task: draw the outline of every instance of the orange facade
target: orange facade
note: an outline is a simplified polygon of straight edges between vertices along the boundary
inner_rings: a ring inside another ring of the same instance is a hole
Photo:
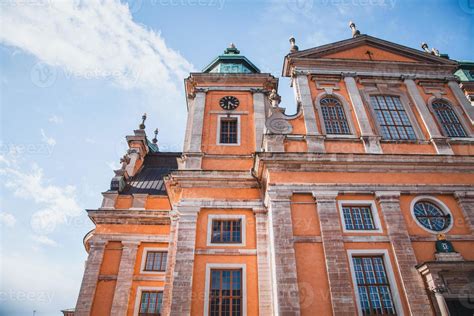
[[[185,81],[188,117],[183,153],[164,153],[146,136],[143,125],[126,139],[130,148],[115,176],[100,208],[87,211],[97,227],[83,239],[89,255],[75,315],[352,315],[356,314],[449,315],[473,313],[471,277],[474,272],[474,192],[473,161],[474,112],[453,74],[459,65],[454,61],[357,33],[354,38],[301,51],[292,43],[291,52],[284,59],[283,76],[291,77],[298,104],[297,114],[289,115],[280,106],[277,78],[262,73],[232,45],[200,73],[192,73]]]

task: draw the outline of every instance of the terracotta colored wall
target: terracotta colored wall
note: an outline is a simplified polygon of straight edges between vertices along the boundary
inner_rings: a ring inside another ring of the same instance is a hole
[[[95,232],[97,234],[101,233],[105,234],[110,233],[136,234],[148,234],[161,235],[165,235],[169,234],[169,225],[130,225],[106,224],[97,225]]]
[[[372,60],[387,61],[413,62],[417,60],[402,56],[383,50],[367,45],[363,45],[358,47],[357,47],[340,52],[329,54],[322,57],[324,58],[343,59],[366,60],[370,60],[369,55],[365,53],[368,51],[372,52]]]
[[[147,197],[147,198],[145,206],[145,209],[160,210],[170,210],[171,206],[169,200],[167,196],[151,196],[151,195]]]
[[[202,148],[205,153],[212,154],[249,154],[253,153],[255,146],[255,135],[253,109],[253,97],[250,92],[242,91],[209,91],[206,96],[205,115],[204,115]],[[240,115],[241,133],[241,146],[227,146],[217,145],[217,137],[218,115],[224,115],[227,113],[220,107],[219,102],[222,97],[231,95],[239,99],[240,106],[232,112],[248,112]]]
[[[332,309],[324,253],[322,243],[296,243],[295,248],[296,262],[300,299],[301,315],[306,315],[310,316],[315,315],[332,315]]]
[[[116,280],[100,280],[97,285],[97,287],[94,300],[91,311],[91,316],[99,316],[110,315],[115,288],[116,284]]]
[[[293,228],[293,234],[296,236],[320,236],[320,231],[319,218],[317,213],[316,206],[314,199],[311,194],[294,194],[292,197],[291,211]]]

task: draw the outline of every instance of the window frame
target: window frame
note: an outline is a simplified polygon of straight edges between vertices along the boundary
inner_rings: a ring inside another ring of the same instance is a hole
[[[347,254],[349,262],[352,283],[356,300],[357,308],[358,315],[363,316],[362,308],[359,296],[359,293],[353,260],[352,261],[353,257],[374,256],[381,256],[383,260],[384,265],[389,283],[390,291],[391,291],[393,304],[395,308],[396,315],[400,316],[404,316],[404,312],[403,307],[398,289],[398,284],[395,277],[395,270],[393,270],[389,253],[387,249],[351,249],[347,250]]]
[[[454,217],[452,213],[445,203],[436,198],[432,196],[425,195],[421,195],[414,198],[410,205],[410,212],[413,219],[418,226],[424,230],[432,234],[438,234],[445,233],[451,230],[454,224]],[[451,219],[449,225],[444,230],[438,231],[431,230],[421,224],[418,220],[416,216],[414,211],[415,211],[414,207],[416,203],[422,201],[426,201],[436,205],[438,207],[446,214],[449,214]]]
[[[164,247],[144,247],[142,253],[141,263],[140,268],[140,274],[159,274],[164,275],[168,269],[168,265],[169,257],[168,258],[169,252],[168,254],[169,249]],[[167,261],[165,271],[149,271],[145,270],[146,265],[147,253],[150,252],[163,252],[167,253]]]
[[[427,102],[429,110],[434,118],[440,132],[444,137],[455,140],[468,140],[473,137],[471,130],[466,122],[463,114],[456,105],[456,103],[444,97],[439,97],[433,96],[429,98]],[[454,137],[448,136],[434,109],[432,103],[438,100],[443,101],[449,104],[457,117],[466,135],[465,137],[456,136]]]
[[[240,214],[232,214],[234,215],[226,214],[209,214],[207,218],[208,223],[207,224],[207,241],[205,245],[215,247],[246,247],[246,215]],[[228,243],[220,242],[218,243],[212,242],[212,224],[213,220],[241,220],[241,243]]]
[[[224,115],[217,115],[217,128],[216,141],[216,145],[221,146],[240,146],[241,144],[241,119],[240,115],[236,115],[226,114]],[[237,143],[221,143],[221,123],[223,119],[236,119],[237,123]]]
[[[383,233],[383,230],[377,206],[374,200],[338,200],[338,206],[342,229],[344,233],[371,233],[378,234]],[[375,229],[371,230],[365,230],[367,229],[359,230],[350,230],[346,228],[344,217],[343,208],[345,205],[350,206],[370,206],[375,227]]]
[[[315,98],[314,103],[319,119],[322,133],[328,138],[357,138],[355,132],[356,130],[354,126],[353,118],[352,114],[352,110],[349,104],[346,100],[345,97],[340,94],[333,91],[332,93],[328,93],[324,92],[321,93]],[[320,103],[322,99],[326,98],[328,97],[332,97],[336,99],[341,103],[349,130],[350,134],[328,134],[326,130],[324,119],[322,113],[322,108]]]
[[[161,292],[163,293],[162,304],[161,308],[163,308],[164,296],[164,287],[146,286],[138,286],[136,292],[134,311],[133,316],[138,316],[139,314],[140,309],[142,292],[152,291]],[[159,314],[162,314],[161,310]]]
[[[242,312],[242,316],[247,316],[247,283],[246,276],[247,278],[246,268],[246,264],[236,264],[214,263],[206,263],[205,280],[205,287],[204,292],[205,290],[204,305],[204,315],[209,315],[209,310],[210,306],[209,302],[210,298],[210,279],[211,275],[210,274],[212,269],[226,270],[226,269],[230,270],[234,270],[239,269],[242,271],[241,278],[242,276],[241,283],[242,298],[241,300]]]
[[[361,96],[363,97],[366,110],[370,117],[369,120],[371,120],[376,130],[376,134],[380,137],[380,142],[399,142],[406,143],[415,142],[426,141],[425,137],[420,127],[418,122],[412,109],[410,100],[404,91],[396,88],[389,88],[382,85],[376,85],[374,86],[367,86],[361,89]],[[376,117],[376,113],[372,105],[371,100],[371,96],[376,96],[381,95],[395,96],[400,98],[400,101],[407,115],[415,134],[415,139],[402,140],[384,139],[381,131],[381,127]]]

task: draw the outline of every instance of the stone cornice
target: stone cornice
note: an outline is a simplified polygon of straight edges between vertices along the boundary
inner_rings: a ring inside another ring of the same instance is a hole
[[[215,171],[193,170],[179,170],[173,172],[164,179],[172,186],[178,186],[182,188],[203,187],[237,188],[258,188],[259,184],[249,171]]]
[[[128,224],[151,225],[166,225],[170,224],[170,211],[144,210],[121,210],[115,209],[117,210],[87,210],[89,218],[92,220],[95,225],[104,224]]]
[[[474,156],[468,156],[421,155],[403,155],[347,154],[328,154],[306,153],[257,153],[254,169],[258,171],[258,177],[260,180],[266,170],[280,172],[380,172],[388,173],[395,172],[423,173],[431,172],[444,173],[474,173]]]

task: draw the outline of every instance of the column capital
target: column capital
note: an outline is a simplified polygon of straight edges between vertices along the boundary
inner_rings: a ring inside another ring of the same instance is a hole
[[[327,202],[333,202],[335,201],[337,197],[339,192],[337,191],[313,191],[312,194],[315,199],[316,199],[316,203]]]
[[[400,197],[400,191],[376,191],[375,194],[376,199],[380,202],[392,202],[399,201]]]
[[[259,215],[267,215],[268,211],[266,208],[262,207],[260,208],[253,208],[253,212],[256,216]]]
[[[98,239],[93,239],[89,241],[90,249],[99,250],[105,248],[107,241],[106,240]]]
[[[454,197],[458,200],[464,200],[468,199],[470,200],[474,200],[474,191],[457,191],[455,192],[454,193]]]
[[[345,80],[347,78],[353,78],[353,79],[357,76],[357,72],[341,72],[341,77]]]
[[[289,190],[280,190],[276,189],[278,190],[271,190],[267,191],[267,196],[271,202],[288,202],[290,201],[293,194],[293,192]]]

